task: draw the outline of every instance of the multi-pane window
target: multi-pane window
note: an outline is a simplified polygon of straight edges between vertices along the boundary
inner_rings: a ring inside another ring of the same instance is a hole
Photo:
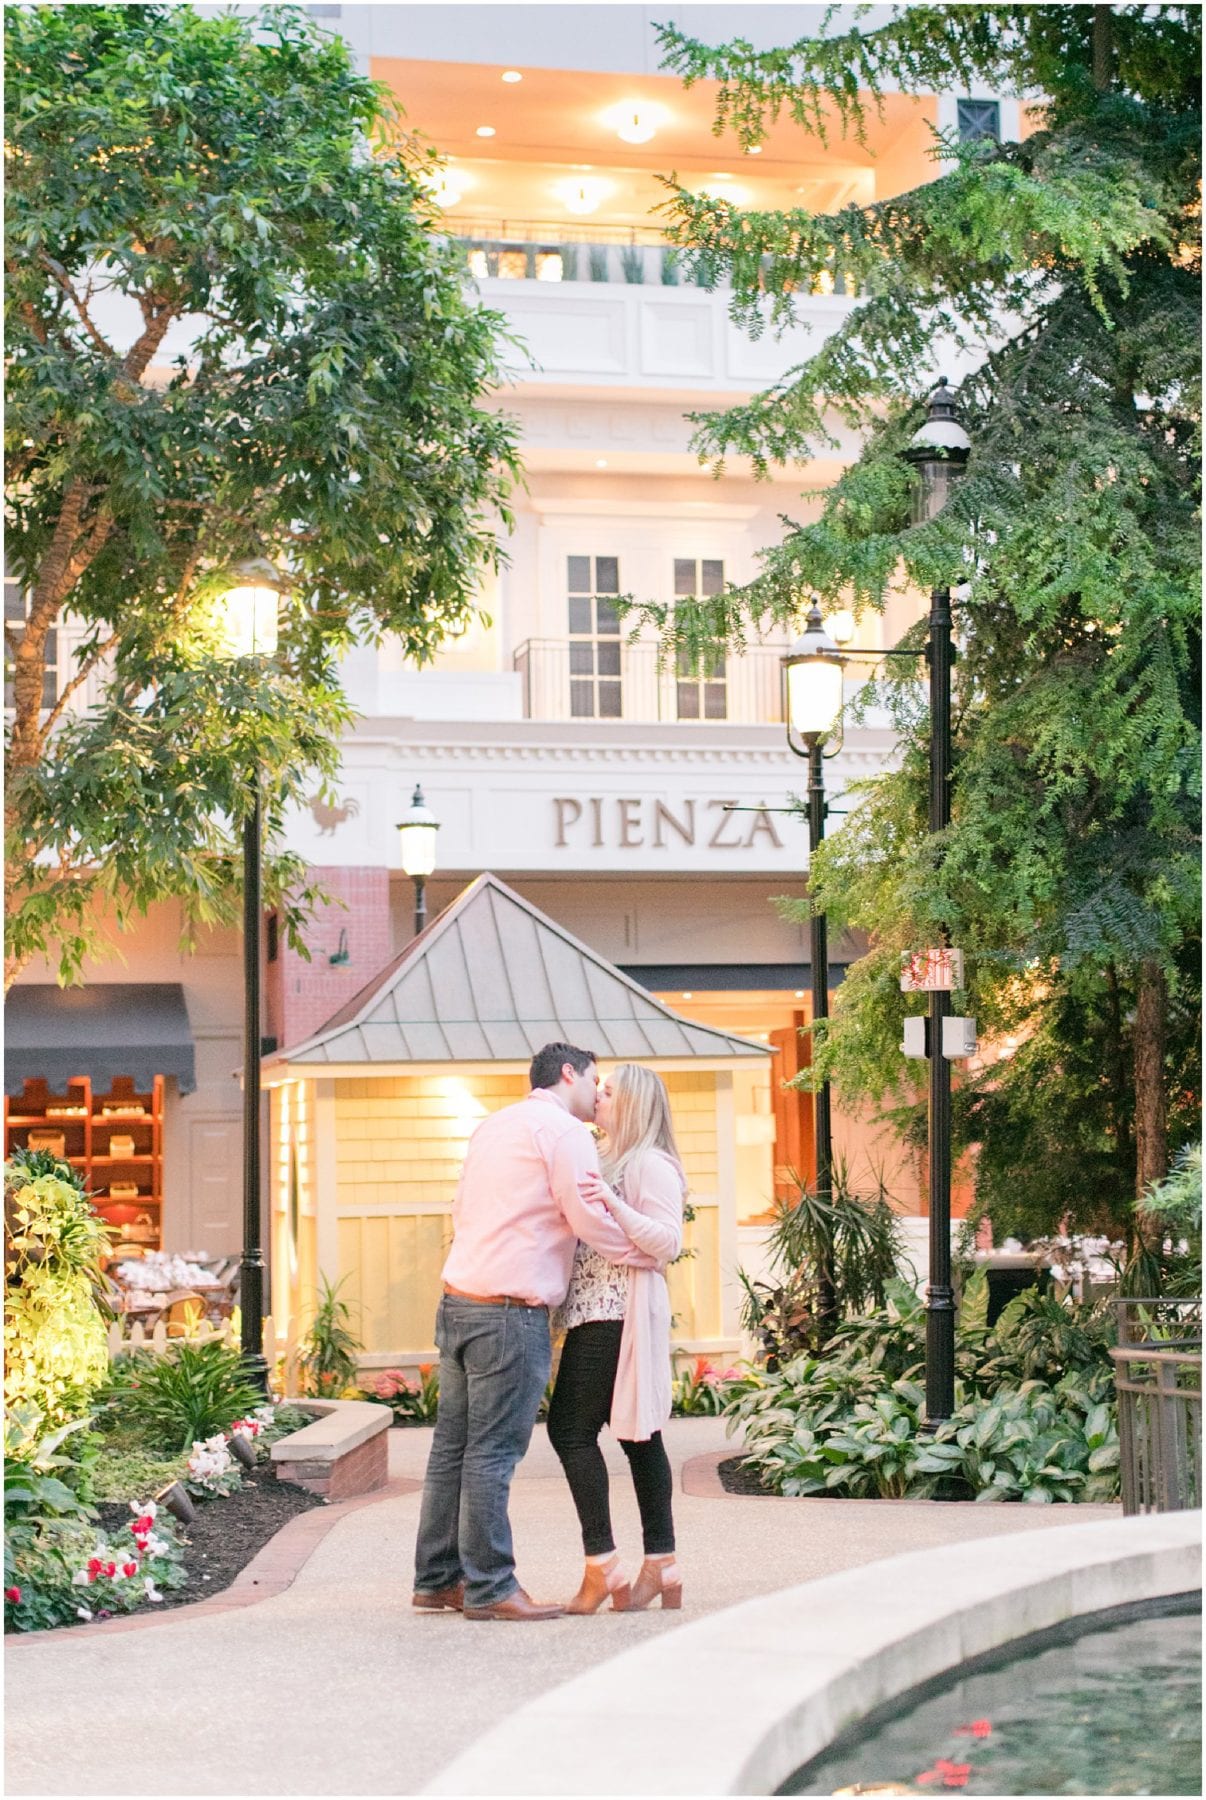
[[[570,555],[567,560],[569,640],[570,709],[573,718],[622,718],[622,653],[621,624],[617,601],[620,589],[617,556]]]
[[[961,142],[972,142],[982,140],[1000,141],[1000,104],[994,100],[959,98],[957,102],[957,125],[958,137]]]
[[[679,719],[723,720],[727,717],[726,659],[723,649],[706,652],[702,662],[696,662],[680,650],[676,672],[677,714]],[[724,587],[724,566],[721,560],[676,558],[674,562],[674,591],[676,600],[696,600],[721,593]]]
[[[43,708],[48,710],[54,707],[58,695],[57,632],[52,628],[46,633],[42,702]],[[6,572],[4,576],[4,616],[6,626],[20,626],[24,624],[28,611],[27,596],[19,581]],[[6,708],[14,705],[11,660],[6,653],[4,700]]]

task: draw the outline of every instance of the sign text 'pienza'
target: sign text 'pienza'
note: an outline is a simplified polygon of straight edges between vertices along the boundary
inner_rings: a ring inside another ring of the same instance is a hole
[[[556,848],[630,849],[687,846],[729,851],[754,848],[759,843],[779,849],[784,847],[769,811],[737,815],[723,809],[740,803],[736,799],[681,800],[672,807],[651,797],[594,797],[555,797],[553,801]]]

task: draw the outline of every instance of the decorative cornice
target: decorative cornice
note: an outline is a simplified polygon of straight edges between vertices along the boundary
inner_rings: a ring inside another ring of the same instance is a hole
[[[551,744],[451,744],[418,739],[409,740],[357,738],[345,742],[345,773],[358,761],[349,752],[385,752],[389,761],[413,764],[417,758],[429,764],[501,763],[514,765],[629,766],[633,764],[690,767],[711,772],[755,767],[797,777],[797,785],[803,785],[806,776],[799,763],[780,750],[747,747],[726,752],[715,747],[676,747],[642,744],[618,746]],[[835,760],[836,769],[875,771],[892,766],[895,746],[886,748],[844,749]],[[378,761],[373,755],[365,755],[365,762]]]

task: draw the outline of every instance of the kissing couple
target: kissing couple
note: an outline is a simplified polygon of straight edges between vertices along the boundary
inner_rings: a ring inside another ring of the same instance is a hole
[[[454,1239],[445,1266],[434,1337],[440,1353],[438,1414],[426,1474],[416,1550],[414,1607],[426,1611],[454,1610],[476,1620],[531,1621],[597,1612],[609,1598],[615,1610],[681,1606],[681,1580],[675,1563],[671,1471],[660,1431],[671,1413],[670,1310],[664,1269],[681,1251],[686,1180],[675,1144],[665,1084],[640,1064],[621,1063],[600,1086],[594,1052],[554,1042],[541,1049],[530,1063],[530,1094],[481,1121],[471,1137],[453,1209]],[[517,1582],[508,1504],[513,1472],[527,1449],[551,1369],[550,1314],[566,1333],[548,1419],[549,1438],[562,1463],[581,1527],[586,1567],[578,1593],[564,1605],[536,1604]],[[597,1439],[608,1422],[630,1464],[642,1525],[645,1561],[631,1584],[620,1569],[611,1525],[607,1467]],[[594,1121],[603,1133],[603,1165],[588,1125]]]

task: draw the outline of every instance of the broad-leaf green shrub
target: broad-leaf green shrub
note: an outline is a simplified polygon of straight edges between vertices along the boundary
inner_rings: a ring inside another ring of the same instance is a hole
[[[831,1340],[825,1358],[800,1356],[776,1371],[757,1372],[725,1402],[730,1431],[743,1431],[746,1463],[776,1492],[791,1496],[823,1494],[857,1497],[1110,1502],[1119,1489],[1119,1449],[1109,1348],[1111,1323],[1106,1309],[1055,1302],[1028,1291],[1009,1304],[991,1333],[976,1324],[980,1296],[970,1284],[965,1296],[968,1317],[957,1360],[956,1413],[932,1433],[924,1432],[924,1312],[919,1299],[903,1286],[889,1295],[889,1307],[851,1322]]]
[[[109,1385],[103,1396],[106,1412],[124,1428],[137,1434],[149,1448],[169,1453],[190,1450],[194,1442],[215,1436],[262,1402],[262,1396],[249,1379],[239,1351],[215,1339],[198,1343],[181,1340],[160,1353],[127,1352],[115,1361]]]
[[[108,1230],[95,1213],[72,1166],[45,1155],[16,1154],[5,1166],[5,1234],[6,1296],[4,1330],[6,1405],[32,1404],[49,1425],[79,1418],[108,1371],[107,1314],[102,1304],[103,1280],[101,1259],[109,1244]]]

